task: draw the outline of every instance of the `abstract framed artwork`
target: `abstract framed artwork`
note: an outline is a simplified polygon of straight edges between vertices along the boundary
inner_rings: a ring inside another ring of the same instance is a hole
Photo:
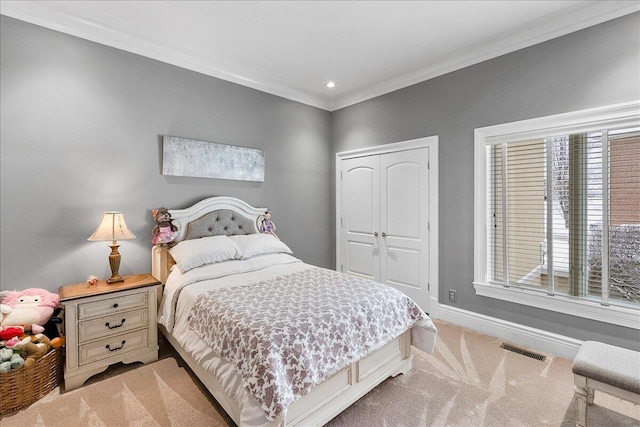
[[[172,136],[163,136],[163,175],[190,177],[198,177],[237,180],[264,182],[265,159],[263,150],[253,148],[236,146]]]

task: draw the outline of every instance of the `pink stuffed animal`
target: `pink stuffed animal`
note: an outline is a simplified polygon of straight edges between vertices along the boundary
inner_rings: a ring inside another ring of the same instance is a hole
[[[52,315],[59,302],[59,295],[47,291],[43,289],[32,288],[19,291],[11,291],[5,294],[2,303],[11,308],[10,312],[5,314],[0,325],[4,328],[13,327],[24,327],[25,330],[30,330],[34,333],[40,333],[44,331],[44,326]]]

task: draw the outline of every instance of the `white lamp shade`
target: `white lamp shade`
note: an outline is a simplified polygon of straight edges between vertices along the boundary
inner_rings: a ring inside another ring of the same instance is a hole
[[[120,212],[110,211],[112,212],[104,212],[101,223],[91,236],[87,239],[90,241],[113,241],[134,239],[135,235],[128,229],[124,220],[123,214]]]

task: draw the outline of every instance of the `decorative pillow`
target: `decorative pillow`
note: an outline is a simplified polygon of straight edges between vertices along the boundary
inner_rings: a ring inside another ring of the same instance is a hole
[[[199,266],[236,259],[240,259],[241,253],[238,245],[227,236],[221,235],[181,241],[169,250],[179,268],[183,273]]]
[[[292,250],[284,243],[274,236],[267,234],[251,234],[249,235],[238,235],[229,237],[232,241],[236,243],[240,249],[241,253],[241,258],[245,260],[259,255],[275,253],[284,253],[293,254]]]

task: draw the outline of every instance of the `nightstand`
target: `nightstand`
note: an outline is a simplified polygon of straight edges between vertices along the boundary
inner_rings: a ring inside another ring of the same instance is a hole
[[[158,359],[157,320],[158,291],[161,283],[149,274],[138,274],[124,277],[124,282],[111,284],[101,281],[94,287],[84,283],[59,287],[59,296],[65,310],[66,359],[64,368],[65,390],[69,391],[79,387],[91,376],[105,370],[113,363],[152,362]]]

